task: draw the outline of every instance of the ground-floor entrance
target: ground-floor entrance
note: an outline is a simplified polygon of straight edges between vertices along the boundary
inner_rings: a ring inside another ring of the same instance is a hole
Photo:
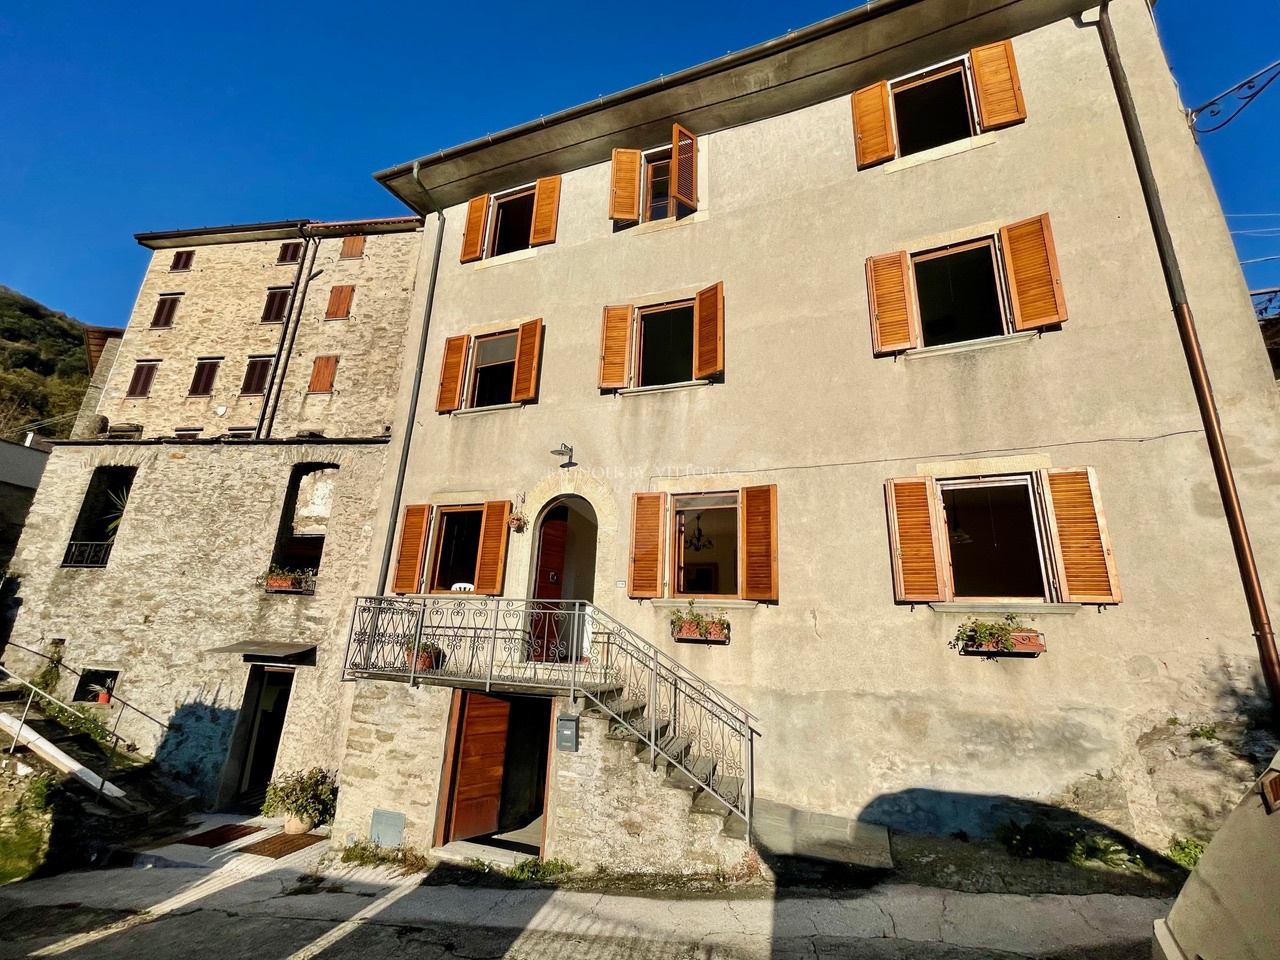
[[[239,720],[232,741],[227,774],[230,784],[229,796],[219,805],[255,812],[260,810],[275,767],[294,679],[294,667],[255,664],[251,667]]]

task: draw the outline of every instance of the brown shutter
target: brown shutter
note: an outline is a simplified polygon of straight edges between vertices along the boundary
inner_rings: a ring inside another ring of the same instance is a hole
[[[508,522],[512,504],[505,500],[486,502],[483,510],[480,542],[477,555],[477,566],[474,584],[475,594],[500,595],[503,588],[505,561],[509,536]]]
[[[540,318],[520,324],[518,332],[511,402],[526,402],[534,400],[537,394],[540,355],[543,332],[543,324]]]
[[[724,369],[724,306],[723,283],[719,282],[697,293],[695,300],[694,325],[694,379],[703,379],[723,373]]]
[[[672,137],[672,151],[670,189],[672,198],[690,209],[697,211],[697,137],[678,124],[673,124]]]
[[[1006,41],[973,49],[970,53],[978,101],[980,125],[984,131],[1008,126],[1024,121],[1027,115],[1011,41]]]
[[[898,602],[926,602],[947,600],[949,592],[948,563],[944,538],[945,528],[935,481],[932,477],[912,477],[886,480],[886,495],[895,596]]]
[[[536,180],[534,196],[534,210],[531,226],[530,245],[535,246],[552,243],[556,240],[561,182],[561,177],[557,175]]]
[[[460,409],[462,405],[465,367],[469,345],[469,336],[464,335],[446,339],[436,406],[437,413],[447,413]]]
[[[1059,599],[1066,602],[1107,604],[1122,602],[1107,525],[1102,512],[1095,472],[1089,467],[1047,469],[1040,472],[1054,551],[1055,571],[1058,579]]]
[[[276,288],[268,291],[261,322],[268,323],[274,323],[283,321],[287,311],[290,288]]]
[[[325,319],[343,319],[349,317],[355,287],[351,285],[339,285],[331,288],[330,295],[325,315]]]
[[[635,221],[640,219],[641,192],[642,151],[627,149],[613,149],[612,154],[609,215],[610,219],[620,221]]]
[[[466,263],[481,259],[484,254],[485,237],[490,201],[489,194],[473,197],[468,203],[461,257],[461,262]]]
[[[397,594],[415,594],[420,592],[423,567],[426,552],[432,507],[428,505],[409,505],[405,507],[401,528],[401,535],[393,582],[393,592]]]
[[[158,300],[151,324],[151,328],[166,328],[171,326],[174,318],[180,297],[176,296],[164,296]]]
[[[190,270],[194,256],[194,251],[188,250],[175,252],[170,267],[170,272]]]
[[[278,255],[277,264],[280,265],[297,263],[301,259],[302,244],[299,242],[288,242],[282,244]]]
[[[353,259],[362,258],[365,245],[365,235],[356,235],[344,238],[343,241],[340,254],[340,259]]]
[[[777,601],[779,593],[777,503],[777,485],[743,487],[740,492],[739,514],[742,557],[742,599],[760,601]]]
[[[868,258],[866,268],[873,351],[876,356],[888,355],[919,346],[920,342],[914,297],[910,281],[910,259],[906,251]]]
[[[207,396],[211,395],[214,382],[220,365],[220,361],[212,360],[199,360],[196,365],[193,375],[193,379],[189,389],[189,396]]]
[[[633,498],[631,545],[629,568],[629,598],[654,598],[662,596],[663,549],[666,514],[666,493],[635,493]]]
[[[314,362],[313,370],[308,389],[308,393],[328,393],[332,392],[335,380],[338,357],[333,355],[317,357]]]
[[[599,385],[601,389],[626,388],[629,384],[629,364],[632,323],[634,308],[630,305],[605,306],[603,313]]]
[[[242,396],[250,396],[263,395],[272,363],[271,358],[250,358],[247,363],[245,374],[240,392]]]
[[[858,170],[895,158],[897,150],[892,127],[889,84],[884,81],[859,90],[852,95],[852,108],[856,158]]]
[[[158,364],[154,363],[137,363],[126,391],[126,398],[147,398]]]
[[[1013,310],[1014,328],[1019,331],[1030,330],[1067,321],[1065,301],[1048,213],[1000,229],[1000,236]]]

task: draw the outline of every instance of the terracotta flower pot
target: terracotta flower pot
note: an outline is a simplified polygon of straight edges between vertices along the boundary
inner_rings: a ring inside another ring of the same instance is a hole
[[[707,641],[709,642],[725,644],[729,642],[729,625],[716,623],[708,623],[708,632]]]
[[[673,639],[680,640],[700,640],[705,639],[701,636],[697,623],[685,622],[673,629]]]
[[[308,832],[315,826],[312,821],[292,815],[289,815],[285,820],[283,828],[284,833],[291,835],[300,835]]]
[[[102,704],[106,704],[110,703],[111,695],[109,691],[100,691],[97,696],[97,703]]]
[[[966,641],[963,645],[961,653],[988,656],[995,656],[1012,654],[1037,656],[1046,650],[1043,634],[1036,630],[1024,629],[1013,631],[1010,637],[1011,647],[1006,649],[994,644],[980,644],[972,640]]]
[[[294,589],[295,583],[295,578],[290,575],[271,575],[266,577],[266,585],[267,589],[276,590],[289,590]]]

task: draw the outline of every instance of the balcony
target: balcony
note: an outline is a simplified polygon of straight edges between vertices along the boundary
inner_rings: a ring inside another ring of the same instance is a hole
[[[68,545],[61,566],[72,568],[101,568],[106,567],[112,550],[113,541],[96,542],[92,541],[71,541]]]

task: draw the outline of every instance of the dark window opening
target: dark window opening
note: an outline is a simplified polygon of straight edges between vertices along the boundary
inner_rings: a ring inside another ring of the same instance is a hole
[[[937,76],[897,87],[893,92],[894,113],[896,121],[900,156],[906,156],[959,140],[966,139],[974,135],[968,89],[964,68],[958,65]]]
[[[256,428],[248,427],[241,428],[232,428],[227,431],[227,437],[231,439],[243,440],[248,439],[252,439]]]
[[[337,464],[312,464],[295,465],[290,477],[271,563],[272,569],[291,574],[315,576],[320,567],[333,498]]]
[[[1273,373],[1276,379],[1280,381],[1280,316],[1262,318],[1260,325],[1266,349],[1273,369]]]
[[[255,396],[264,394],[271,367],[272,357],[250,357],[247,363],[245,374],[240,392],[242,396]]]
[[[175,428],[174,434],[177,439],[197,439],[202,432],[202,428],[198,427]]]
[[[986,241],[975,246],[914,258],[914,267],[924,346],[933,346],[999,336],[1005,332],[997,275],[994,244]]]
[[[458,510],[445,509],[441,513],[437,531],[430,586],[432,591],[449,591],[457,584],[465,584],[474,587],[480,542],[483,514],[482,507]]]
[[[674,504],[673,546],[675,554],[676,594],[683,596],[721,596],[736,597],[738,593],[738,497],[735,493],[676,497]]]
[[[955,598],[1023,598],[1043,600],[1046,594],[1041,550],[1029,484],[1019,483],[984,486],[943,487],[942,496],[946,516]]]
[[[181,293],[172,295],[162,295],[159,299],[151,323],[151,328],[166,328],[171,327],[181,298]]]
[[[534,209],[535,195],[533,189],[525,192],[496,200],[493,213],[493,229],[490,256],[497,256],[507,253],[530,248],[530,243]]]
[[[139,361],[136,365],[125,394],[126,398],[146,398],[149,394],[159,361]]]
[[[192,265],[195,251],[190,250],[178,251],[174,253],[170,268],[170,272],[176,272],[189,270]]]
[[[478,339],[476,343],[471,400],[471,407],[481,407],[511,403],[517,343],[516,332]]]
[[[85,670],[80,676],[73,698],[73,702],[108,702],[119,678],[119,671],[113,670]]]
[[[268,323],[274,323],[283,322],[286,315],[291,288],[273,288],[268,291],[261,322]]]
[[[105,567],[125,512],[136,471],[135,467],[98,467],[93,473],[78,515],[62,565],[68,567]]]
[[[692,304],[678,306],[640,312],[640,331],[639,386],[646,386],[687,382],[693,380],[693,328],[694,310]]]
[[[286,242],[281,245],[277,261],[277,265],[294,264],[298,263],[301,258],[303,244],[300,242]]]

